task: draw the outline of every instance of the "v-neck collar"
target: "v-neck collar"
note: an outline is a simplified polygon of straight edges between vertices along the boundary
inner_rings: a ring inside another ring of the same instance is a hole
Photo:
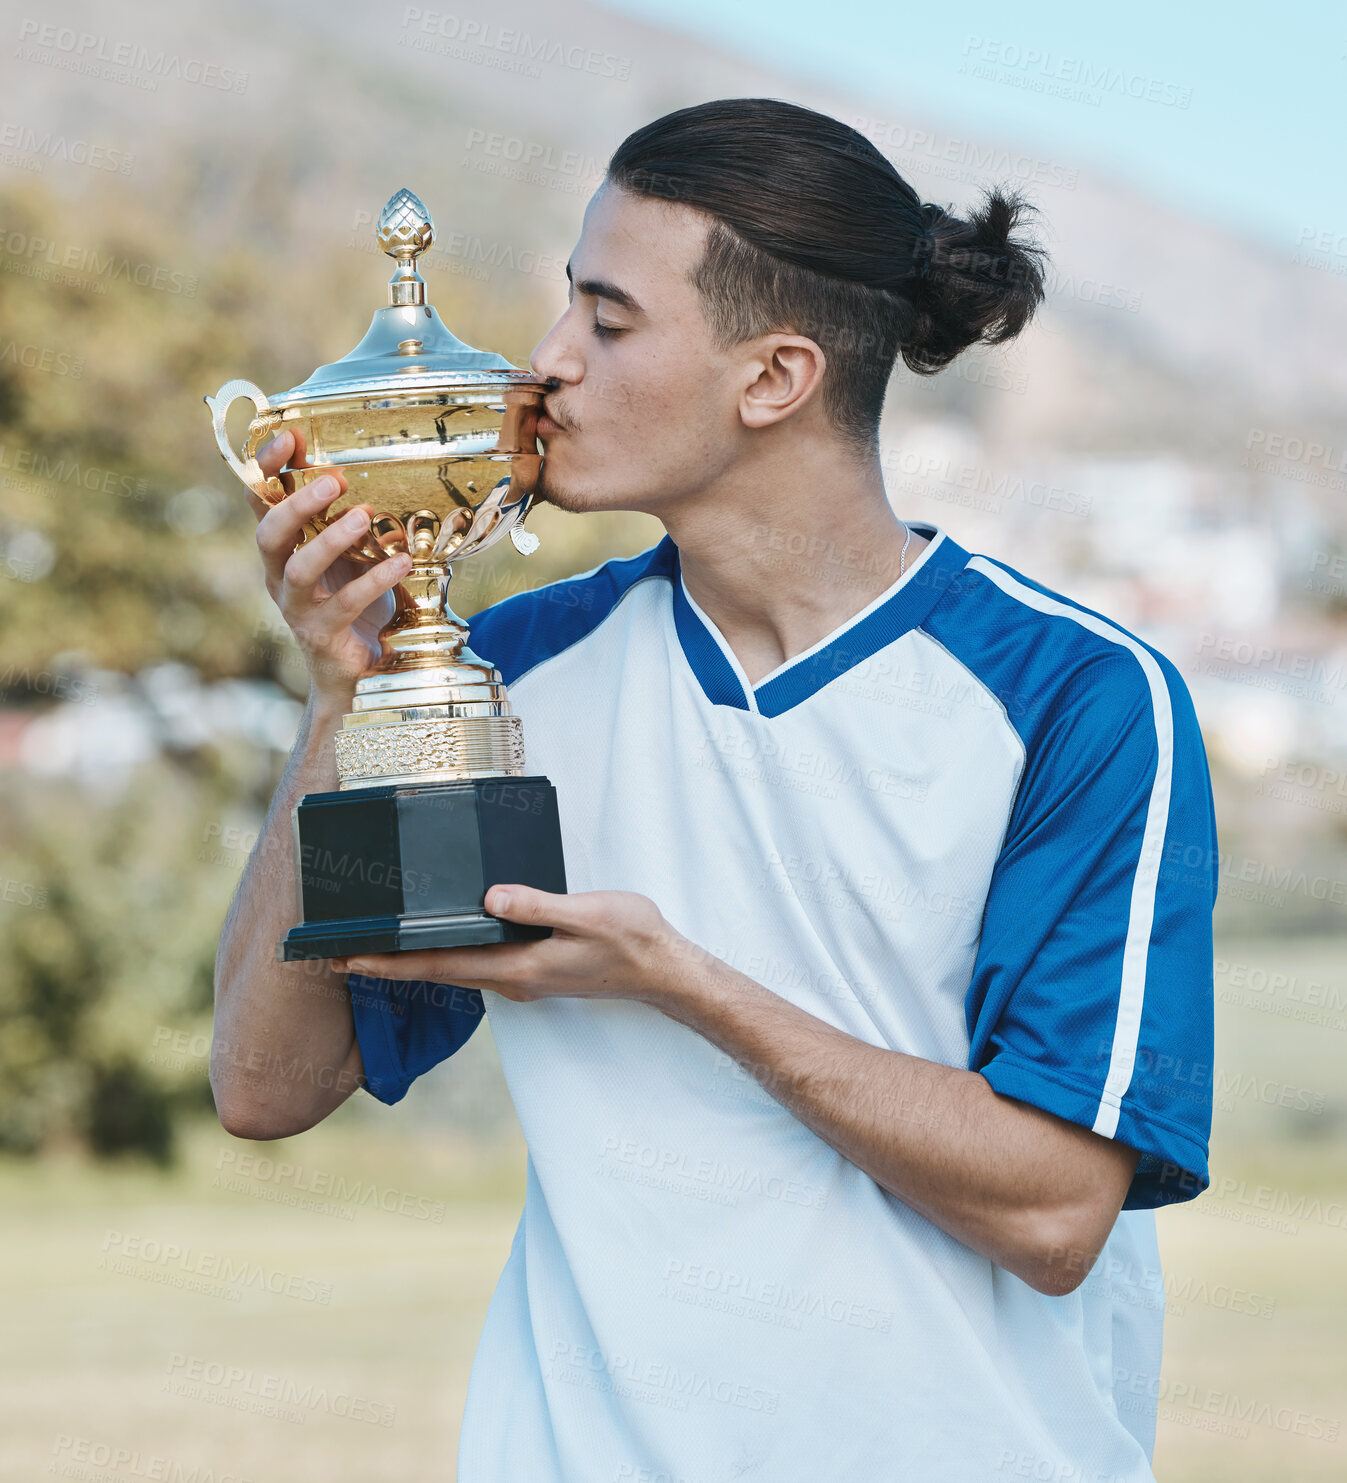
[[[682,650],[708,701],[773,718],[804,701],[845,672],[862,663],[922,622],[970,558],[971,554],[935,525],[912,521],[911,530],[931,540],[904,575],[859,612],[812,647],[789,659],[751,686],[742,667],[718,628],[690,597],[683,582],[680,559],[674,546],[671,579],[674,623]]]

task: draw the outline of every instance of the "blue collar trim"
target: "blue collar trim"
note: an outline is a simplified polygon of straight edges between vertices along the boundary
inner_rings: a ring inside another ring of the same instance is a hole
[[[707,697],[713,704],[726,705],[745,710],[751,709],[742,683],[717,640],[691,605],[681,579],[681,566],[676,559],[671,579],[674,623],[682,649],[692,670]]]
[[[749,693],[723,647],[723,639],[711,632],[690,602],[682,584],[681,568],[676,559],[670,576],[675,627],[685,657],[709,701],[773,718],[788,711],[922,623],[969,560],[971,554],[937,527],[911,522],[919,534],[932,536],[932,542],[895,590],[820,645],[776,670]]]

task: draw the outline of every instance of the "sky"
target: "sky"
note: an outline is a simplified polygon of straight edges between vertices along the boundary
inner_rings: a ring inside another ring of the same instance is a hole
[[[1342,0],[1232,0],[1137,0],[1125,6],[1038,0],[1019,4],[891,0],[601,0],[604,5],[703,39],[785,74],[844,88],[880,111],[884,103],[951,133],[975,133],[1136,186],[1155,199],[1284,251],[1313,250],[1310,234],[1328,233],[1338,252],[1347,252],[1347,9]]]

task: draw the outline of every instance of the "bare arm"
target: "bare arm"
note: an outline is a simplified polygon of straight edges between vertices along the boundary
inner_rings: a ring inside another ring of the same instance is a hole
[[[866,1043],[795,1006],[673,931],[653,902],[629,892],[599,892],[559,895],[511,884],[487,893],[486,909],[508,920],[550,925],[554,935],[534,942],[373,955],[350,960],[349,969],[397,979],[423,979],[494,991],[519,1002],[560,995],[641,1000],[695,1031],[734,1058],[781,1104],[874,1181],[946,1232],[1047,1295],[1063,1295],[1077,1288],[1093,1265],[1119,1214],[1139,1157],[1137,1151],[1026,1103],[998,1094],[981,1075]]]
[[[657,1005],[735,1058],[776,1100],[884,1188],[953,1236],[1047,1295],[1072,1292],[1090,1271],[1113,1227],[1140,1157],[1136,1150],[1026,1103],[1001,1095],[979,1074],[865,1043],[808,1013],[721,963],[720,972],[686,975]]]
[[[338,783],[332,739],[351,703],[356,681],[378,653],[377,620],[368,612],[410,568],[407,557],[394,557],[355,577],[341,555],[368,524],[368,511],[351,512],[299,551],[294,550],[304,523],[323,511],[346,485],[340,478],[326,487],[321,480],[271,509],[252,496],[267,586],[305,655],[311,682],[310,696],[296,744],[228,914],[217,953],[211,1083],[221,1124],[237,1136],[265,1140],[301,1132],[325,1118],[361,1084],[363,1071],[346,978],[322,959],[283,965],[275,960],[275,945],[298,919],[291,809],[305,793],[334,789]],[[278,473],[294,445],[286,433],[258,455],[265,473]],[[291,466],[305,463],[302,444]]]
[[[335,788],[337,781],[331,741],[344,713],[311,697],[294,749],[226,919],[216,959],[216,1011],[210,1075],[218,1112],[225,1129],[243,1138],[275,1138],[305,1130],[329,1115],[359,1084],[363,1072],[345,977],[323,960],[284,964],[275,961],[275,945],[298,919],[291,809],[305,793]]]

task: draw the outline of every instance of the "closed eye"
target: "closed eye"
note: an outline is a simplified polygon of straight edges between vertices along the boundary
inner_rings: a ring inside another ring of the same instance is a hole
[[[594,333],[600,338],[609,338],[617,335],[623,332],[624,327],[617,327],[604,325],[596,319],[592,326]]]

